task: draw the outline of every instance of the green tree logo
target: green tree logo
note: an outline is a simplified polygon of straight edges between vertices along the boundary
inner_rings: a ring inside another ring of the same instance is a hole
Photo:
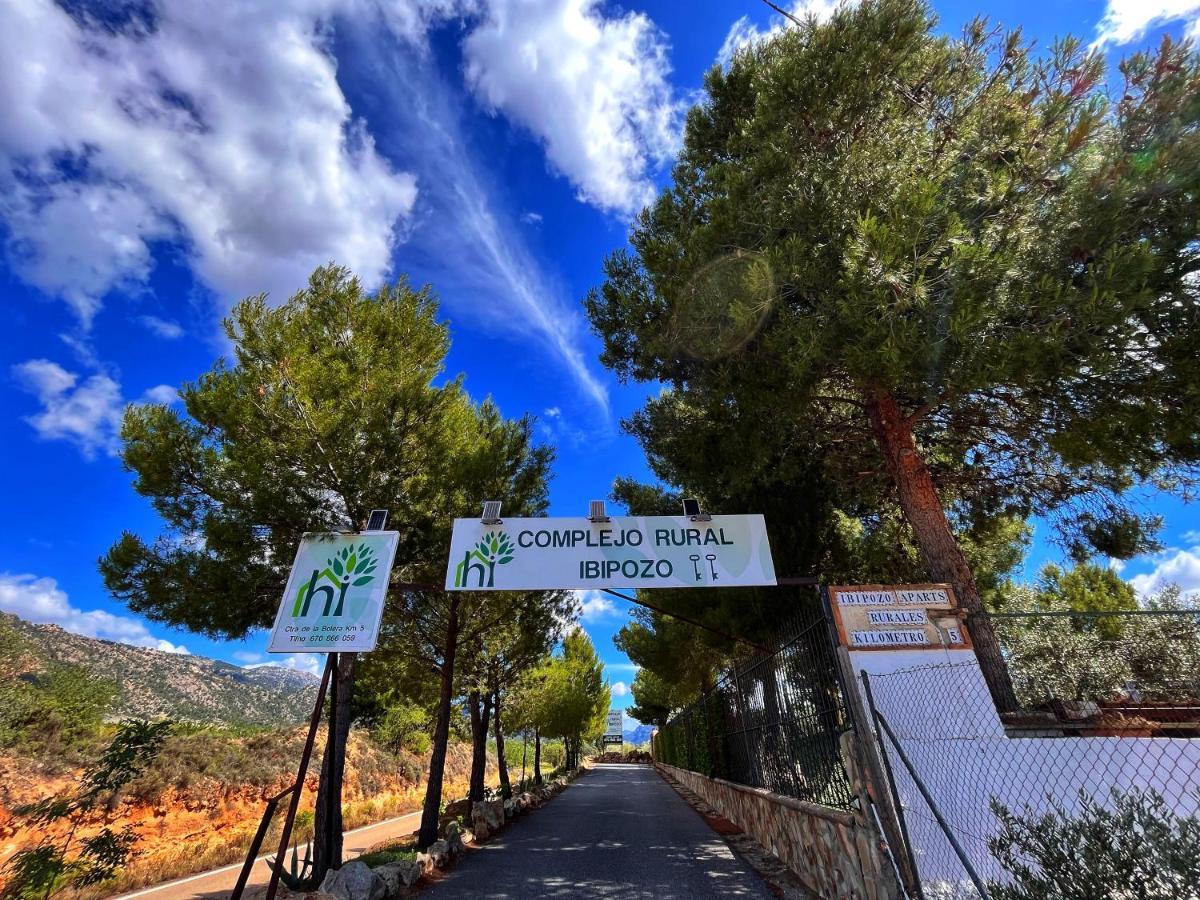
[[[362,587],[372,581],[377,567],[378,560],[372,547],[365,542],[357,545],[351,544],[327,559],[325,569],[314,569],[310,578],[301,588],[294,603],[292,616],[299,617],[308,615],[312,600],[317,593],[325,594],[325,602],[322,616],[341,616],[347,590],[352,587]],[[332,586],[319,583],[327,579]]]
[[[371,581],[377,564],[373,549],[365,542],[355,547],[354,545],[344,548],[331,559],[327,560],[327,572],[331,570],[335,577],[335,583],[339,583],[344,576],[352,577],[351,585],[356,587],[365,585]]]
[[[487,533],[471,550],[467,551],[455,570],[455,587],[466,587],[472,572],[478,576],[476,587],[494,587],[495,566],[510,563],[515,556],[515,548],[505,531]]]

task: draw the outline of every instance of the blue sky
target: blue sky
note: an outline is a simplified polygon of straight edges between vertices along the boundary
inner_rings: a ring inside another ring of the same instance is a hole
[[[578,302],[599,279],[603,255],[625,243],[629,218],[663,183],[678,142],[682,116],[710,67],[737,45],[784,26],[759,0],[605,3],[583,0],[299,0],[221,3],[8,0],[0,9],[0,284],[8,323],[0,350],[0,483],[7,513],[0,537],[0,608],[87,634],[251,664],[264,662],[265,635],[225,644],[144,621],[106,595],[94,563],[124,528],[153,536],[159,524],[116,459],[116,428],[126,403],[171,400],[174,387],[203,373],[224,350],[216,323],[238,298],[263,291],[284,299],[315,265],[336,259],[373,284],[401,272],[434,285],[454,333],[449,370],[464,373],[474,395],[492,394],[507,414],[535,413],[544,440],[558,447],[551,513],[583,515],[588,500],[606,496],[615,475],[647,475],[639,450],[617,425],[645,399],[645,386],[621,386],[600,366]],[[980,12],[1046,42],[1070,31],[1114,55],[1200,28],[1200,0],[1057,0],[1051,3],[943,2],[934,4],[948,31]],[[1176,499],[1150,496],[1145,505],[1165,516],[1167,551],[1121,570],[1143,591],[1170,580],[1200,590],[1200,516]],[[627,603],[583,595],[584,623],[607,665],[617,705],[626,706],[634,669],[610,640],[627,616]],[[1057,555],[1038,532],[1029,569]],[[832,3],[808,0],[793,9],[827,16]]]

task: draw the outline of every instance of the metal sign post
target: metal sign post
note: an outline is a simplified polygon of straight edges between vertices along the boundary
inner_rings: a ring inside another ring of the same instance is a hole
[[[308,533],[302,538],[272,630],[268,653],[326,653],[326,660],[296,778],[291,787],[270,799],[230,900],[240,900],[280,800],[291,794],[264,900],[275,900],[327,694],[330,699],[327,745],[328,776],[337,781],[345,749],[337,739],[339,698],[339,668],[348,656],[351,666],[358,651],[370,651],[375,647],[398,541],[398,533],[385,531],[387,510],[372,510],[366,531],[354,533]],[[327,790],[325,847],[336,846],[340,799],[336,790]]]

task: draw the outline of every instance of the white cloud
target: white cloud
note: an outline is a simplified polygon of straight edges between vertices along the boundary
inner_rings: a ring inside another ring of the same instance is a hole
[[[610,685],[611,696],[620,697],[626,696],[629,692],[629,687],[624,681],[616,681]]]
[[[156,404],[169,405],[177,401],[179,397],[177,390],[172,386],[163,384],[151,388],[146,391],[143,396],[141,402]]]
[[[152,315],[141,315],[137,320],[140,324],[153,334],[164,339],[173,340],[180,338],[184,333],[184,329],[177,323]]]
[[[272,657],[267,661],[254,664],[246,665],[245,668],[275,667],[307,672],[315,675],[320,673],[320,661],[317,655],[311,654],[292,654],[285,656]]]
[[[1185,532],[1181,535],[1181,539],[1190,547],[1200,547],[1200,530],[1190,530]]]
[[[101,373],[92,375],[81,381],[80,376],[49,360],[35,359],[13,366],[13,375],[21,386],[36,397],[43,410],[25,419],[43,440],[65,440],[74,444],[86,459],[93,459],[98,452],[116,456],[119,450],[119,432],[124,409],[128,404],[122,397],[121,386],[109,375]],[[139,402],[170,403],[178,399],[175,389],[167,385],[159,385],[147,390]]]
[[[328,50],[329,24],[336,13],[360,6],[357,0],[294,0],[265,4],[240,0],[221,4],[219,16],[208,4],[176,2],[154,5],[152,26],[135,19],[117,30],[74,18],[50,0],[11,0],[0,7],[0,213],[10,232],[8,251],[16,270],[30,283],[69,302],[86,328],[108,290],[144,283],[152,265],[151,245],[165,239],[181,241],[198,276],[226,301],[267,289],[286,297],[316,265],[334,258],[374,284],[387,274],[397,224],[413,207],[417,188],[412,174],[395,171],[378,153],[362,122],[355,118],[337,82],[336,64]],[[422,4],[390,17],[398,28],[421,20]]]
[[[561,417],[561,408],[556,406],[555,406],[544,409],[543,415],[548,419],[557,419]]]
[[[655,194],[652,176],[655,169],[673,155],[677,147],[681,108],[672,97],[665,37],[644,13],[604,14],[599,0],[490,0],[484,19],[463,42],[467,82],[486,107],[529,129],[544,144],[548,162],[571,181],[582,200],[607,211],[630,215],[652,200]]]
[[[618,611],[612,599],[597,590],[575,591],[576,597],[581,609],[580,617],[584,621],[594,621],[612,615],[617,615]]]
[[[1139,40],[1150,28],[1181,20],[1189,20],[1192,37],[1200,36],[1200,0],[1108,0],[1104,16],[1096,27],[1097,36],[1093,46],[1102,47],[1108,44],[1123,45]]]
[[[1175,550],[1159,557],[1155,568],[1149,573],[1134,576],[1128,580],[1141,597],[1151,596],[1170,584],[1178,585],[1184,593],[1200,592],[1200,547],[1189,550]]]
[[[603,668],[616,672],[630,672],[635,674],[639,671],[641,667],[632,663],[605,663]]]
[[[1127,564],[1126,561],[1119,559],[1110,557],[1107,562],[1108,568],[1115,573],[1119,573],[1124,570]]]
[[[717,61],[726,66],[737,51],[756,43],[773,38],[784,31],[788,27],[793,27],[794,23],[782,15],[773,15],[770,24],[766,29],[761,29],[752,23],[747,15],[739,18],[730,29],[718,53]],[[842,4],[853,5],[858,0],[795,0],[788,11],[797,18],[802,19],[810,16],[819,21],[827,21]]]
[[[0,573],[0,610],[15,614],[28,621],[40,624],[55,624],[72,633],[173,653],[188,654],[187,648],[153,636],[142,622],[129,617],[115,615],[101,610],[84,611],[71,605],[67,594],[58,587],[54,579],[25,574]]]
[[[115,455],[119,450],[118,436],[124,405],[119,384],[107,375],[101,374],[92,375],[80,383],[77,375],[48,360],[36,359],[14,366],[14,374],[25,389],[36,396],[43,410],[25,419],[43,440],[66,440],[76,445],[85,458],[94,458],[97,452]]]
[[[539,213],[532,211],[524,211],[519,218],[522,223],[530,225],[540,225],[543,220],[543,216]]]

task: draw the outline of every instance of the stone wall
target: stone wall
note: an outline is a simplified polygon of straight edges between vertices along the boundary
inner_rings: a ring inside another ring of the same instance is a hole
[[[760,789],[708,777],[661,763],[655,763],[660,772],[682,784],[772,852],[815,893],[827,900],[888,900],[897,896],[894,872],[876,832],[854,813],[813,804]]]

